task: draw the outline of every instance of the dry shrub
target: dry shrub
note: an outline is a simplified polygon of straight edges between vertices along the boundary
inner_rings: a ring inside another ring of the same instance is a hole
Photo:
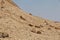
[[[34,25],[31,24],[27,24],[32,27]]]
[[[40,26],[35,26],[36,28],[40,28]]]
[[[23,20],[24,20],[26,19],[21,16],[19,17]]]
[[[30,12],[29,15],[32,15]]]
[[[47,21],[45,21],[43,22],[47,25],[49,25]]]
[[[37,31],[37,34],[41,34],[41,32],[39,31]]]

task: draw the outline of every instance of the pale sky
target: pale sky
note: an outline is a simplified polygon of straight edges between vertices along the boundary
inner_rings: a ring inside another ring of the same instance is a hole
[[[15,3],[21,8],[25,11],[29,13],[31,13],[36,16],[43,17],[41,18],[46,18],[50,20],[60,21],[60,0],[14,0]]]

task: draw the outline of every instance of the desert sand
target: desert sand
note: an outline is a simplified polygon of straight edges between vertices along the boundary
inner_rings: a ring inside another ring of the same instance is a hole
[[[44,19],[45,18],[35,16],[30,13],[25,12],[24,10],[20,8],[11,0],[0,0],[0,40],[60,40],[60,22],[50,21],[52,20]]]

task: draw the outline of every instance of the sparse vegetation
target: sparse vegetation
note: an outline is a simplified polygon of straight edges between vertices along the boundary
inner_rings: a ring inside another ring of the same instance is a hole
[[[3,8],[5,7],[0,7]]]
[[[53,25],[49,25],[51,27],[55,27]]]
[[[44,23],[47,25],[49,25],[47,21],[45,19]]]
[[[60,23],[60,22],[56,21],[53,23]]]
[[[29,15],[32,15],[30,12]]]
[[[36,28],[40,28],[40,26],[35,26]]]
[[[24,20],[26,19],[21,16],[19,17],[23,20]]]
[[[41,34],[41,32],[40,31],[32,30],[30,31],[37,34]]]
[[[37,25],[34,27],[38,28],[43,27],[42,25],[38,26]]]
[[[51,28],[48,28],[48,30],[51,30]]]
[[[34,25],[31,24],[27,24],[32,27]]]
[[[55,29],[60,30],[60,28],[56,27],[55,28]]]
[[[31,30],[31,32],[36,33],[36,31],[35,30]]]
[[[41,34],[41,32],[39,31],[37,31],[37,34]]]
[[[1,15],[0,18],[2,18]]]
[[[17,5],[15,5],[15,3],[13,2],[13,0],[0,0],[0,40],[60,40],[60,23],[57,23],[57,22],[54,23],[54,22],[47,19],[45,19],[41,17],[33,16],[33,14],[31,13],[28,14],[28,12],[25,12],[25,11],[24,12],[22,8],[20,8]],[[37,6],[36,4],[38,1],[37,2],[35,0],[32,3],[35,4],[33,6],[36,5]],[[46,2],[43,1],[41,1],[41,4],[43,2],[47,4]],[[35,8],[36,9],[36,11],[39,11],[39,10],[37,10],[37,7]],[[50,2],[47,0],[47,2]],[[50,6],[52,3],[50,3]],[[38,5],[40,4],[38,3]],[[44,10],[42,10],[44,12]],[[39,5],[42,6],[42,5]],[[18,1],[16,0],[16,1]],[[45,1],[46,1],[46,0]],[[24,1],[25,2],[25,1]],[[26,2],[27,2],[27,1]],[[52,2],[52,1],[51,1]],[[55,2],[55,1],[54,1]],[[36,3],[35,3],[36,2]],[[27,6],[27,5],[26,6]],[[48,6],[48,5],[47,5]],[[45,6],[46,7],[46,6]],[[41,8],[41,7],[40,7]],[[31,11],[31,10],[30,10]],[[34,13],[35,13],[35,12]]]
[[[42,25],[40,25],[40,27],[45,27]]]

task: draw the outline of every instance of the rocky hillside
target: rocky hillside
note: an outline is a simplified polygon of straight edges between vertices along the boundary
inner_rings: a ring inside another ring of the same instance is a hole
[[[24,11],[20,8],[11,0],[0,0],[0,40],[60,40],[60,22],[56,22],[45,19],[44,19],[40,17],[33,16],[33,15],[28,13]]]

